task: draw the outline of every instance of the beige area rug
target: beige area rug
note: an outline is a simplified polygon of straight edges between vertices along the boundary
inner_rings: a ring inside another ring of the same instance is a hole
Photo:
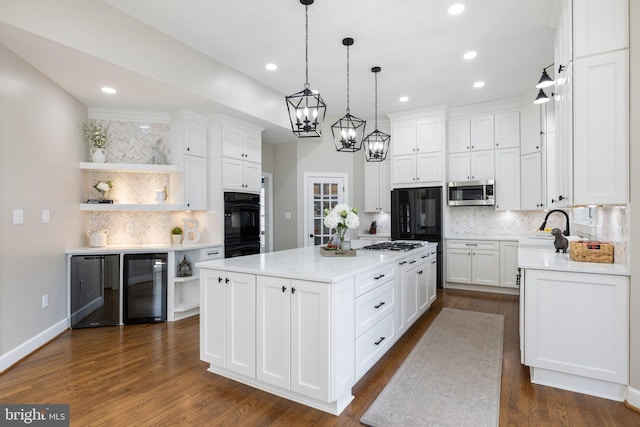
[[[364,424],[377,427],[448,426],[498,426],[499,413],[503,340],[504,316],[494,314],[443,308],[390,381],[360,420]]]

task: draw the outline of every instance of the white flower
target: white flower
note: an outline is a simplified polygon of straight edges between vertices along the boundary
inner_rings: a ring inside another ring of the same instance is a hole
[[[360,223],[359,218],[354,212],[350,211],[349,211],[347,216],[345,219],[345,224],[348,228],[353,229],[359,227]]]
[[[339,214],[342,218],[346,218],[346,217],[351,210],[351,209],[348,205],[344,204],[337,204],[332,210]]]
[[[341,221],[342,220],[339,214],[334,210],[332,210],[325,216],[324,223],[325,227],[329,228],[330,229],[336,228],[337,226]]]
[[[110,185],[105,182],[101,182],[97,184],[96,188],[100,191],[105,192],[110,190]]]
[[[359,218],[357,215],[357,209],[353,209],[345,204],[339,204],[330,210],[325,208],[325,213],[324,226],[330,229],[334,229],[340,226],[346,227],[352,229],[359,227],[360,223]]]

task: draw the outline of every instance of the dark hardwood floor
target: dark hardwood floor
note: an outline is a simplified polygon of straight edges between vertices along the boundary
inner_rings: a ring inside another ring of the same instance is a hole
[[[528,379],[528,369],[519,364],[518,319],[518,297],[464,291],[448,290],[439,291],[437,301],[353,389],[355,399],[340,416],[336,417],[266,393],[207,372],[207,365],[199,360],[199,330],[197,317],[170,323],[68,330],[42,348],[0,375],[0,402],[22,404],[64,403],[70,405],[71,426],[144,426],[148,425],[237,426],[358,426],[360,418],[388,382],[443,306],[505,315],[504,350],[500,413],[500,426],[640,426],[640,414],[625,407],[622,403],[531,384]]]

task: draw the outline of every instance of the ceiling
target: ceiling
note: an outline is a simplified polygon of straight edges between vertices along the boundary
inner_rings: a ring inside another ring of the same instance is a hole
[[[382,70],[378,77],[378,116],[381,121],[386,114],[444,104],[458,106],[515,97],[536,97],[535,85],[543,68],[553,62],[554,25],[560,1],[555,0],[318,0],[309,7],[309,80],[311,88],[319,90],[328,106],[327,115],[336,118],[344,114],[346,107],[346,49],[342,44],[343,37],[352,37],[356,41],[350,48],[350,110],[353,115],[369,120],[374,119],[374,79],[371,66],[381,66]],[[299,0],[212,1],[208,0],[102,0],[102,1],[280,93],[284,96],[300,91],[305,83],[305,10]],[[3,42],[38,68],[88,106],[102,107],[178,109],[188,107],[204,112],[224,111],[225,107],[136,73],[72,49],[62,49],[51,41],[0,26]],[[103,84],[106,74],[119,93],[108,98],[96,93],[96,86]],[[448,15],[447,8],[455,2],[465,2],[466,10],[458,16]],[[465,60],[461,55],[470,50],[478,52],[475,60]],[[277,71],[267,71],[264,65],[269,62],[279,65]],[[485,82],[484,88],[476,89],[471,85],[480,80]],[[409,101],[400,103],[400,96],[409,96]],[[283,100],[283,115],[287,111]],[[280,126],[275,135],[284,130]]]

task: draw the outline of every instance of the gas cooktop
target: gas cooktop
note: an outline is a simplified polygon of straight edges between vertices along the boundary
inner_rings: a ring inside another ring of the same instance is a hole
[[[390,251],[408,251],[413,249],[418,248],[423,246],[424,242],[416,242],[394,241],[389,241],[385,242],[381,242],[374,244],[365,246],[360,249],[367,250]]]

